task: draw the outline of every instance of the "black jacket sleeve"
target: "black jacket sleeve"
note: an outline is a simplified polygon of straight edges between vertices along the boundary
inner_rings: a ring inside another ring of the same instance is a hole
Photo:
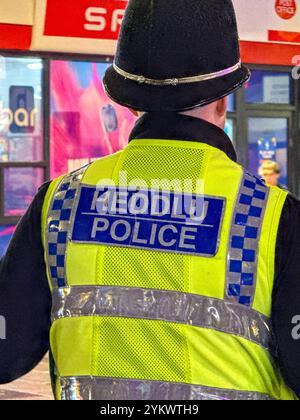
[[[6,322],[6,340],[0,340],[0,384],[7,383],[20,377],[32,370],[41,360],[49,348],[49,337],[51,306],[51,296],[46,274],[41,235],[41,213],[44,200],[49,184],[45,184],[38,193],[27,212],[18,225],[7,252],[1,261],[0,270],[0,316],[4,317]]]
[[[292,333],[295,326],[292,322],[295,316],[300,316],[300,201],[289,195],[284,207],[279,228],[276,255],[276,271],[275,284],[273,298],[273,305],[272,322],[277,346],[278,360],[281,370],[286,382],[297,395],[300,396],[300,339],[296,340]]]

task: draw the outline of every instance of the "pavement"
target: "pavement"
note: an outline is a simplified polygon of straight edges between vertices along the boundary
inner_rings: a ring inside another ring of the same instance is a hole
[[[48,358],[46,357],[32,372],[20,379],[10,384],[5,385],[0,387],[0,400],[53,400],[53,398],[50,381],[48,363]]]

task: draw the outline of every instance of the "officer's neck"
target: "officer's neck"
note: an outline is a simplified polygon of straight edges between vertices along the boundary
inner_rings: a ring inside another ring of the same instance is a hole
[[[205,106],[182,112],[181,114],[202,120],[214,125],[223,130],[224,130],[226,124],[227,110],[227,99],[225,98]]]

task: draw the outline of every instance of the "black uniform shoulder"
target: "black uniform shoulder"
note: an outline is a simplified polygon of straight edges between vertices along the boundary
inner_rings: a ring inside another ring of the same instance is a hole
[[[0,263],[0,305],[1,315],[6,319],[8,335],[6,340],[0,341],[0,384],[6,383],[15,380],[28,372],[37,365],[49,348],[49,338],[50,320],[52,300],[47,278],[41,232],[41,217],[44,200],[50,184],[49,181],[40,188],[31,205],[19,223],[8,248],[7,252]]]
[[[293,253],[293,249],[296,247],[297,241],[300,242],[300,201],[293,194],[289,193],[286,199],[283,209],[280,221],[278,232],[276,251],[276,268],[275,289],[275,293],[282,273],[286,269],[291,257]]]
[[[279,231],[279,236],[278,238],[279,242],[281,237],[285,245],[288,239],[293,240],[291,239],[296,239],[299,237],[298,232],[298,227],[300,230],[300,200],[296,196],[291,193],[289,193],[287,197],[284,205],[280,222]]]
[[[299,357],[300,347],[300,341],[292,338],[293,319],[296,315],[300,315],[300,208],[300,201],[293,195],[289,194],[284,205],[279,228],[278,233],[276,252],[276,258],[275,279],[273,295],[272,324],[277,347],[278,362],[287,384],[300,396],[300,361]]]

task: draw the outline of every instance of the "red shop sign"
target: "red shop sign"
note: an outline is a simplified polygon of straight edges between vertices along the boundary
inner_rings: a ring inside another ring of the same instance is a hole
[[[113,40],[118,40],[119,31],[127,4],[127,0],[48,0],[47,3],[45,24],[44,31],[45,36],[83,38],[108,39]]]
[[[275,6],[276,12],[280,18],[287,20],[292,18],[296,15],[297,9],[297,7],[296,0],[276,0],[276,4]]]

